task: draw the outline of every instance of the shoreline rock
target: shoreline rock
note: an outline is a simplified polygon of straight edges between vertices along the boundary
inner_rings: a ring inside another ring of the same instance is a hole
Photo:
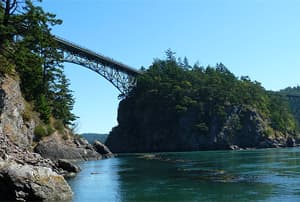
[[[36,153],[32,152],[35,126],[39,124],[38,115],[32,111],[32,117],[25,116],[26,110],[26,103],[22,95],[20,88],[19,81],[9,76],[0,74],[0,201],[68,201],[72,199],[73,193],[70,187],[64,177],[69,177],[80,171],[80,168],[71,162],[75,160],[89,160],[102,159],[102,155],[95,151],[94,147],[88,143],[85,139],[69,135],[69,130],[64,130],[62,135],[57,132],[46,138],[37,145],[35,149]],[[69,136],[65,141],[63,135]]]
[[[96,140],[93,144],[93,149],[94,147],[95,151],[102,155],[106,158],[113,157],[113,153],[111,152],[107,146],[100,142],[101,141]]]
[[[0,194],[0,200],[6,200],[29,201],[66,201],[72,199],[73,193],[71,189],[68,184],[63,177],[55,172],[50,168],[38,166],[34,166],[26,164],[24,165],[18,164],[14,162],[8,162],[0,161],[0,193],[6,193],[4,194]]]
[[[46,140],[40,141],[34,149],[34,152],[39,153],[42,157],[52,159],[50,160],[56,161],[60,159],[63,159],[75,161],[97,160],[98,160],[102,159],[102,155],[95,151],[91,145],[89,144],[80,144],[78,145],[73,142],[62,142],[57,138],[56,138],[51,137],[51,138]]]
[[[65,200],[71,200],[73,194],[69,186],[61,174],[59,176],[60,170],[52,160],[43,158],[40,154],[30,152],[33,141],[34,129],[36,125],[36,121],[32,119],[28,120],[23,118],[26,108],[25,100],[22,96],[18,80],[8,76],[0,74],[0,200],[3,201],[47,201],[54,200],[58,201]]]

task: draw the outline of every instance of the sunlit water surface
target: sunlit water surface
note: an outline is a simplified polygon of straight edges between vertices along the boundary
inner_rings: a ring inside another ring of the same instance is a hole
[[[198,152],[176,153],[160,153],[155,156],[139,154],[135,155],[125,155],[109,159],[97,161],[92,161],[79,163],[82,170],[76,177],[68,180],[68,181],[74,192],[74,201],[105,201],[109,202],[116,201],[163,201],[180,201],[178,202],[190,201],[300,201],[300,148],[294,148],[290,149],[272,149],[241,151],[220,151]]]

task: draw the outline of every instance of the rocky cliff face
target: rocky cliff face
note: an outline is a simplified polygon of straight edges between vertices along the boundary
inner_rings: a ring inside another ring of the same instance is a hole
[[[56,131],[52,135],[45,138],[36,144],[33,140],[35,139],[34,134],[35,127],[41,123],[37,113],[31,111],[26,107],[26,103],[22,95],[18,79],[10,76],[0,74],[0,201],[68,201],[72,199],[72,191],[63,176],[72,176],[81,169],[68,160],[86,160],[107,158],[113,156],[107,147],[98,142],[91,146],[84,138],[71,135],[68,129],[63,131],[64,135],[60,134]],[[30,113],[30,117],[25,113]]]
[[[22,114],[23,115],[25,108],[25,103],[20,90],[19,84],[16,80],[6,76],[2,75],[0,77],[0,200],[16,200],[20,201],[35,200],[68,200],[72,198],[72,191],[63,177],[56,173],[60,170],[50,159],[45,159],[38,154],[29,151],[33,138],[33,131],[36,123],[32,120],[24,121]]]
[[[150,152],[173,151],[207,150],[222,149],[235,149],[258,148],[294,146],[295,142],[293,136],[289,134],[282,134],[272,130],[272,135],[268,134],[268,128],[270,128],[270,124],[268,120],[263,118],[256,110],[245,106],[233,106],[228,109],[225,117],[225,121],[216,115],[210,119],[211,127],[206,133],[192,129],[197,119],[196,112],[191,111],[179,117],[176,122],[170,122],[165,124],[161,124],[158,117],[148,109],[135,109],[133,105],[130,108],[127,100],[125,103],[120,103],[118,117],[119,125],[113,129],[106,142],[108,146],[114,153],[133,152]]]
[[[10,77],[4,76],[0,76],[0,112],[1,116],[0,121],[0,134],[5,134],[10,140],[16,144],[21,147],[28,147],[32,144],[33,136],[33,131],[35,127],[35,123],[32,119],[25,122],[22,115],[24,114],[25,108],[25,102],[21,94],[19,83],[14,79]]]

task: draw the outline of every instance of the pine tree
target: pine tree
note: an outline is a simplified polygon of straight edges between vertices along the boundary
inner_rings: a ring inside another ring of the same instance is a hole
[[[62,23],[62,21],[55,18],[55,15],[44,11],[41,7],[36,6],[29,0],[2,0],[0,3],[0,61],[9,61],[15,65],[16,69],[20,76],[22,92],[27,101],[33,101],[36,110],[40,113],[40,118],[47,124],[52,115],[56,118],[62,120],[65,125],[71,124],[72,121],[76,119],[75,115],[71,113],[74,104],[74,100],[69,88],[69,82],[63,73],[62,59],[62,55],[57,49],[54,37],[51,33],[51,27]]]
[[[56,90],[54,94],[53,104],[52,102],[53,114],[54,118],[61,120],[65,126],[70,125],[72,125],[72,123],[77,117],[71,112],[73,108],[74,104],[75,101],[73,97],[72,92],[69,88],[69,84],[70,85],[69,81],[66,77],[62,72],[59,78],[59,80],[55,86]]]
[[[51,108],[48,101],[44,95],[40,95],[38,99],[36,101],[36,108],[40,113],[40,117],[44,122],[48,124],[50,122],[51,112]]]

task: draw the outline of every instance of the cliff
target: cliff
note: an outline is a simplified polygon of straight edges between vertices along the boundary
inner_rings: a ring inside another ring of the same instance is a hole
[[[6,193],[4,194],[0,194],[0,200],[18,200],[22,201],[31,200],[48,200],[52,199],[59,200],[69,200],[72,196],[72,191],[63,177],[57,174],[58,168],[51,160],[42,158],[39,154],[33,153],[29,150],[33,141],[33,132],[36,124],[34,120],[30,120],[24,121],[22,116],[25,111],[25,102],[21,94],[21,93],[18,81],[8,76],[0,75],[0,112],[1,114],[0,121],[0,193]]]
[[[204,134],[198,131],[190,129],[196,118],[192,112],[180,118],[177,124],[172,124],[161,127],[154,125],[158,118],[155,114],[148,111],[147,113],[135,111],[133,107],[129,108],[132,110],[122,110],[124,106],[120,105],[119,116],[119,125],[113,129],[108,138],[106,143],[114,153],[135,152],[156,152],[187,151],[207,150],[228,149],[264,148],[280,147],[295,146],[294,136],[290,134],[283,134],[277,131],[272,131],[273,134],[269,137],[266,133],[270,127],[267,120],[262,118],[258,112],[254,109],[249,108],[245,106],[233,107],[231,111],[227,116],[225,121],[221,122],[218,117],[214,117],[211,121],[213,126],[208,134]],[[130,125],[128,120],[138,120]],[[137,117],[132,117],[134,113]],[[124,118],[128,121],[123,122]]]
[[[264,89],[258,82],[252,82],[247,76],[239,79],[232,74],[224,65],[220,64],[215,68],[209,67],[185,67],[173,60],[157,60],[138,79],[136,88],[119,104],[118,117],[118,126],[111,131],[106,143],[112,151],[117,153],[128,152],[150,152],[231,149],[262,148],[294,146],[299,130],[295,119],[292,115],[286,102],[279,96],[271,94]]]
[[[90,145],[85,139],[71,135],[67,129],[63,131],[65,136],[61,135],[58,131],[36,143],[35,138],[34,131],[37,125],[41,124],[37,113],[29,110],[26,102],[22,96],[19,83],[17,76],[0,75],[0,194],[0,201],[62,201],[71,200],[73,193],[63,176],[78,172],[79,168],[66,160],[79,160],[100,159],[104,157],[108,157],[112,155],[110,152],[101,153],[97,152],[97,147]]]

